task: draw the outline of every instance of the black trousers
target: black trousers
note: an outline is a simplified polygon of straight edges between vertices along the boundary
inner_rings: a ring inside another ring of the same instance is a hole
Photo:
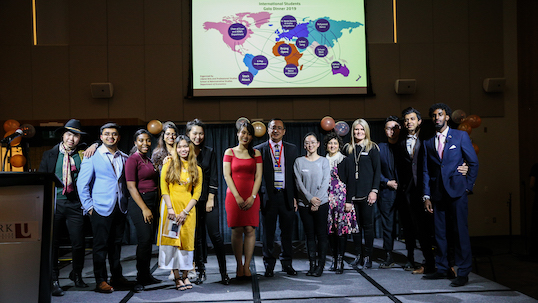
[[[324,266],[328,247],[328,241],[327,220],[329,208],[329,203],[325,203],[320,205],[317,211],[311,211],[310,207],[299,207],[299,211],[302,223],[305,231],[306,237],[307,248],[310,261],[317,261],[319,266]]]
[[[266,269],[273,269],[277,260],[274,255],[274,241],[277,223],[278,220],[281,232],[281,248],[280,259],[282,266],[288,266],[292,264],[292,256],[293,252],[292,241],[295,213],[293,209],[288,209],[285,202],[284,192],[280,191],[275,194],[273,200],[268,202],[262,214],[263,234],[262,236],[263,240],[263,258]]]
[[[383,249],[387,252],[392,252],[393,250],[395,229],[394,219],[395,217],[395,207],[396,191],[387,189],[382,189],[378,200],[376,204],[380,213],[382,229],[383,241]]]
[[[206,212],[206,203],[200,200],[196,205],[196,211],[197,217],[195,235],[195,241],[194,260],[198,271],[202,271],[205,270],[205,266],[204,261],[207,257],[207,245],[206,232],[207,232],[214,247],[218,262],[219,268],[221,274],[226,274],[226,259],[224,242],[219,227],[219,209],[216,204],[211,212]]]
[[[122,277],[122,268],[120,262],[122,240],[125,228],[126,215],[121,212],[117,203],[114,209],[110,216],[103,216],[98,214],[94,209],[90,218],[92,224],[93,238],[93,259],[94,273],[97,286],[103,281],[107,281],[108,278],[106,266],[106,259],[108,254],[109,263],[112,279],[117,279]]]
[[[155,241],[155,235],[159,220],[160,213],[159,208],[158,194],[154,191],[140,194],[145,204],[151,211],[153,215],[153,219],[152,223],[146,223],[144,220],[143,214],[141,209],[131,197],[129,198],[128,205],[128,213],[136,229],[137,241],[138,243],[136,251],[136,255],[137,261],[136,265],[137,271],[137,280],[148,278],[150,274],[150,266],[152,251],[152,246]]]
[[[354,201],[354,205],[357,215],[357,219],[360,229],[359,233],[353,234],[353,238],[357,253],[363,256],[371,256],[373,251],[374,233],[374,227],[373,223],[374,219],[374,206],[369,206],[366,198],[362,201]],[[363,248],[362,243],[363,232],[365,242]]]
[[[72,248],[72,266],[75,273],[81,273],[84,265],[85,244],[83,228],[84,226],[84,220],[82,207],[80,201],[63,199],[58,199],[56,202],[56,207],[54,217],[52,254],[53,280],[58,280],[59,273],[58,262],[58,254],[60,243],[60,231],[67,226]]]
[[[402,224],[406,247],[408,253],[407,257],[409,262],[414,262],[414,250],[416,247],[416,240],[418,240],[425,260],[425,266],[429,268],[434,268],[435,264],[435,258],[432,250],[433,242],[433,233],[434,227],[432,214],[424,210],[424,205],[422,201],[422,196],[418,190],[411,190],[399,195],[397,203],[400,220]]]

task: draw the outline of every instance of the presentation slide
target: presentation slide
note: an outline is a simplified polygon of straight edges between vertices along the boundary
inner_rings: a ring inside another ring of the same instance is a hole
[[[285,2],[275,1],[231,0],[192,0],[192,80],[193,96],[255,96],[300,95],[367,94],[368,90],[367,48],[365,34],[364,0],[306,0]]]

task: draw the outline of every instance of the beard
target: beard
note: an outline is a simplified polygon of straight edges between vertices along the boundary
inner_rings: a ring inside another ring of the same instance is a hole
[[[445,125],[445,123],[440,123],[442,124],[436,123],[435,125],[435,129],[438,131],[442,129]]]

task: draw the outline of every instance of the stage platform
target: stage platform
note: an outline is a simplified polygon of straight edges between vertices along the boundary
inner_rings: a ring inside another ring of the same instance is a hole
[[[395,242],[396,252],[402,254],[396,259],[403,262],[399,266],[389,269],[378,269],[380,260],[374,260],[373,269],[355,270],[346,263],[344,274],[339,275],[326,270],[321,277],[309,277],[305,275],[308,268],[308,261],[304,252],[304,247],[296,247],[297,253],[292,265],[298,272],[298,276],[289,276],[282,271],[279,263],[275,269],[275,277],[265,278],[263,262],[258,246],[255,253],[254,261],[251,266],[254,277],[249,281],[239,281],[235,279],[235,260],[232,254],[227,255],[228,274],[232,279],[231,285],[226,286],[219,283],[220,278],[216,257],[210,253],[206,267],[207,279],[202,285],[194,285],[193,289],[182,291],[175,290],[173,281],[168,280],[169,271],[158,269],[156,255],[158,248],[154,245],[153,276],[164,281],[159,284],[148,286],[145,291],[138,293],[126,290],[117,290],[110,294],[102,294],[94,292],[95,284],[93,273],[91,252],[87,254],[83,275],[85,282],[91,286],[85,289],[75,288],[72,281],[67,278],[72,266],[62,268],[60,274],[60,284],[65,291],[64,297],[53,297],[52,303],[100,302],[276,302],[280,303],[289,302],[297,303],[316,302],[322,303],[329,302],[380,302],[497,302],[508,303],[537,302],[537,300],[473,273],[469,274],[469,283],[465,286],[457,288],[449,286],[450,280],[423,280],[420,275],[414,275],[402,269],[404,261],[403,254],[405,248],[403,243]],[[123,246],[122,253],[123,274],[126,278],[134,281],[136,276],[135,245]],[[383,242],[376,238],[375,246],[378,251],[381,247]],[[422,254],[417,250],[416,255],[417,262],[421,259]],[[346,254],[347,261],[353,260],[354,255]],[[328,258],[326,269],[331,265]]]

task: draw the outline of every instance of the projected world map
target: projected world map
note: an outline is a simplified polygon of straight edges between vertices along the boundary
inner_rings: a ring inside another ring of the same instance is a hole
[[[244,12],[224,17],[219,22],[207,21],[203,23],[203,29],[207,32],[217,30],[220,34],[222,40],[213,43],[224,43],[229,51],[234,54],[233,59],[237,62],[236,81],[245,86],[258,82],[266,84],[291,83],[302,84],[311,84],[321,81],[328,76],[349,77],[354,71],[342,53],[350,54],[350,50],[344,51],[347,45],[345,41],[354,30],[365,25],[357,21],[335,20],[326,16],[315,18],[291,15],[281,15],[276,17],[274,13],[266,12]]]

